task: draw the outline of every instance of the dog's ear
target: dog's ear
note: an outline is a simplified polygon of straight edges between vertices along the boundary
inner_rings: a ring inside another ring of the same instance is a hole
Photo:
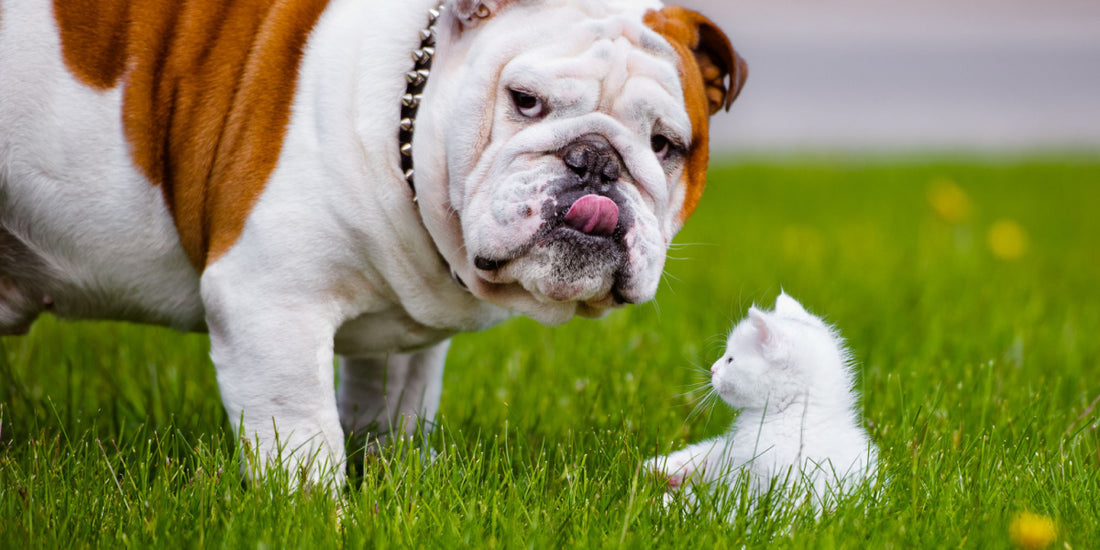
[[[747,78],[748,68],[746,63],[733,48],[727,36],[716,24],[698,12],[678,6],[667,6],[658,11],[651,11],[646,14],[646,24],[670,42],[674,48],[685,48],[691,52],[703,83],[710,114],[714,114],[723,108],[727,110],[739,94]]]
[[[482,20],[487,19],[498,13],[500,9],[516,0],[448,0],[445,5],[447,10],[451,10],[453,14],[462,25],[464,27],[472,27]]]

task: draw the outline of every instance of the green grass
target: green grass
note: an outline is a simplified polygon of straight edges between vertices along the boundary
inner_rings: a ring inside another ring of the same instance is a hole
[[[846,162],[774,161],[714,168],[703,205],[678,238],[656,303],[621,310],[600,321],[577,321],[551,330],[521,318],[484,333],[458,336],[449,357],[440,423],[430,442],[440,457],[428,467],[417,449],[392,449],[367,461],[366,472],[339,504],[318,491],[288,495],[277,482],[244,486],[203,336],[118,324],[63,323],[42,318],[28,337],[0,339],[0,547],[116,546],[252,547],[582,547],[1001,548],[1009,546],[1008,525],[1014,514],[1027,509],[1057,521],[1059,548],[1100,548],[1100,406],[1089,408],[1100,388],[1100,164],[1086,160]],[[841,328],[860,363],[864,412],[890,482],[870,503],[848,502],[819,520],[799,509],[725,519],[705,504],[694,514],[659,506],[661,485],[637,472],[640,460],[722,432],[733,415],[722,406],[697,411],[703,368],[719,355],[725,333],[751,303],[770,305],[781,287]],[[997,256],[989,240],[995,226],[1007,251]]]

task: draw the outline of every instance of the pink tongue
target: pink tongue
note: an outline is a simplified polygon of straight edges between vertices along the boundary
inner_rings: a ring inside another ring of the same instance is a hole
[[[565,221],[572,227],[587,234],[602,236],[610,236],[614,231],[618,222],[618,208],[614,201],[604,196],[589,194],[578,199],[571,207],[565,217]]]

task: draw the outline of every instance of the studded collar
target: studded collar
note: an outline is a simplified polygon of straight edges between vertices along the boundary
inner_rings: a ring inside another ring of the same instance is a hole
[[[401,102],[401,118],[398,131],[399,146],[402,173],[412,193],[414,203],[419,201],[415,185],[413,162],[413,139],[417,112],[422,100],[423,92],[427,82],[435,53],[436,33],[436,25],[444,7],[442,2],[434,8],[427,10],[428,25],[420,31],[420,45],[410,53],[414,64],[413,69],[405,74],[406,89]],[[454,282],[466,292],[470,292],[468,287],[440,253],[440,258],[447,267]]]
[[[413,69],[405,74],[406,90],[402,98],[401,117],[398,134],[402,173],[413,194],[413,202],[418,201],[414,177],[412,142],[415,129],[416,116],[422,99],[422,95],[428,79],[435,51],[436,33],[436,25],[444,7],[442,3],[428,11],[428,25],[420,31],[420,46],[410,53],[414,64]]]

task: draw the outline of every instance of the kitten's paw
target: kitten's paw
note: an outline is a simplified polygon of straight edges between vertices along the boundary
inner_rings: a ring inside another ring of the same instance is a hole
[[[667,483],[670,489],[680,488],[686,482],[687,476],[683,473],[679,473],[668,476]]]
[[[692,472],[690,460],[686,461],[678,458],[673,455],[652,458],[646,461],[643,466],[650,474],[665,480],[671,490],[683,486]]]

